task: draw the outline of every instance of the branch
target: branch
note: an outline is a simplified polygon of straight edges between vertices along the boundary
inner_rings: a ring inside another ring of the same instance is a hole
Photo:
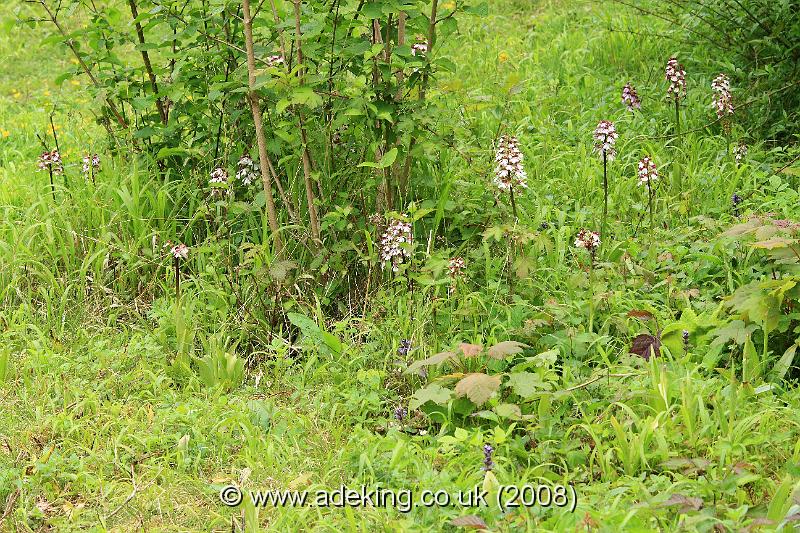
[[[50,20],[55,26],[64,39],[65,44],[70,48],[82,68],[96,88],[102,88],[99,82],[94,76],[75,46],[72,40],[58,21],[56,16],[49,8],[44,0],[36,0],[45,10]],[[106,95],[105,100],[121,127],[128,128],[127,122],[120,114],[111,98]]]

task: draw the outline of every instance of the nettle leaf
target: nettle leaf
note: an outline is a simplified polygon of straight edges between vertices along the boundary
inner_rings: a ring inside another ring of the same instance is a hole
[[[459,356],[453,352],[441,352],[425,359],[414,362],[407,368],[406,373],[416,373],[422,368],[428,366],[436,365]]]
[[[511,387],[515,394],[523,398],[528,399],[535,395],[538,392],[545,390],[550,390],[551,384],[543,382],[538,374],[527,372],[510,373],[507,386]]]
[[[480,354],[483,350],[483,346],[478,344],[462,343],[459,346],[459,348],[464,355],[464,356],[469,358],[474,357]]]
[[[515,341],[503,341],[489,348],[488,353],[489,357],[496,359],[503,359],[510,355],[521,353],[523,349],[529,347],[528,345]]]
[[[425,387],[416,391],[413,395],[409,403],[409,409],[413,410],[418,408],[428,402],[432,402],[438,405],[445,405],[450,399],[453,392],[436,383],[431,383]]]
[[[649,362],[650,356],[660,356],[661,339],[657,336],[646,334],[640,334],[634,338],[630,349],[630,353],[639,355]]]
[[[456,384],[455,392],[458,397],[465,396],[476,405],[480,406],[484,404],[500,386],[502,380],[497,376],[492,376],[482,373],[470,373]]]
[[[455,518],[449,523],[453,526],[471,529],[484,530],[488,530],[487,524],[479,517],[475,515],[468,515]]]

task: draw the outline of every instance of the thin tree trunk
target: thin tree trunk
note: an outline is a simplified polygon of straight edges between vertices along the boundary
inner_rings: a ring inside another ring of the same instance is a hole
[[[249,90],[248,97],[253,117],[259,154],[260,168],[265,194],[268,220],[276,251],[281,254],[283,248],[280,236],[276,210],[273,196],[270,175],[271,164],[267,151],[261,110],[258,96],[255,90],[256,79],[254,50],[252,30],[252,20],[250,12],[250,0],[242,0],[243,7],[244,27],[247,57],[248,83]]]

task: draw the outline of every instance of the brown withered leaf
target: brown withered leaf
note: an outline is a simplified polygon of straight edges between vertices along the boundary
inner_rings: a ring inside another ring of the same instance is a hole
[[[636,318],[644,320],[651,320],[655,317],[652,313],[646,310],[636,309],[628,311],[627,316],[629,317]]]
[[[483,350],[483,346],[478,344],[462,343],[459,345],[459,349],[461,350],[465,357],[474,357],[480,354]]]
[[[697,497],[689,497],[682,494],[672,494],[669,499],[664,502],[663,506],[666,507],[678,506],[678,512],[682,513],[686,513],[690,511],[698,511],[703,508],[704,503],[702,499]]]
[[[700,290],[696,288],[692,288],[685,291],[683,291],[683,293],[686,297],[690,299],[697,298],[700,296]]]
[[[524,348],[528,347],[528,345],[515,341],[503,341],[489,348],[488,353],[489,357],[496,359],[502,359],[507,356],[516,354],[522,352]]]
[[[762,531],[765,526],[771,526],[775,524],[775,522],[767,518],[761,517],[753,520],[745,527],[741,529],[741,533],[750,533],[754,531]]]
[[[424,367],[439,364],[457,357],[457,354],[450,352],[442,352],[421,360],[412,363],[406,370],[405,373],[413,373],[417,372]]]
[[[479,406],[483,405],[500,386],[502,380],[497,376],[492,376],[481,373],[471,373],[466,376],[456,384],[455,391],[457,396],[467,396],[475,405]]]
[[[475,515],[468,515],[455,518],[449,523],[453,526],[471,529],[484,530],[488,530],[487,524],[479,517]]]
[[[660,350],[661,342],[660,337],[648,334],[640,334],[634,338],[630,349],[630,353],[639,355],[648,361],[652,355],[657,357],[660,356]]]

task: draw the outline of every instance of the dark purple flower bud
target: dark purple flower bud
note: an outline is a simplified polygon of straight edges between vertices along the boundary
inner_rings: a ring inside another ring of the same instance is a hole
[[[490,471],[494,468],[494,463],[492,457],[494,452],[494,448],[488,444],[483,445],[484,461],[484,465],[482,469],[485,471]]]
[[[397,350],[398,355],[405,356],[410,352],[412,348],[412,344],[411,340],[407,339],[400,340],[400,345]]]
[[[684,353],[688,353],[689,347],[689,331],[684,329],[682,332],[682,337],[683,343]]]
[[[402,422],[406,417],[408,413],[406,409],[402,406],[398,406],[395,410],[394,415],[396,420]]]
[[[735,192],[732,196],[732,204],[733,212],[734,216],[739,217],[739,205],[742,201],[742,198],[736,193]]]

